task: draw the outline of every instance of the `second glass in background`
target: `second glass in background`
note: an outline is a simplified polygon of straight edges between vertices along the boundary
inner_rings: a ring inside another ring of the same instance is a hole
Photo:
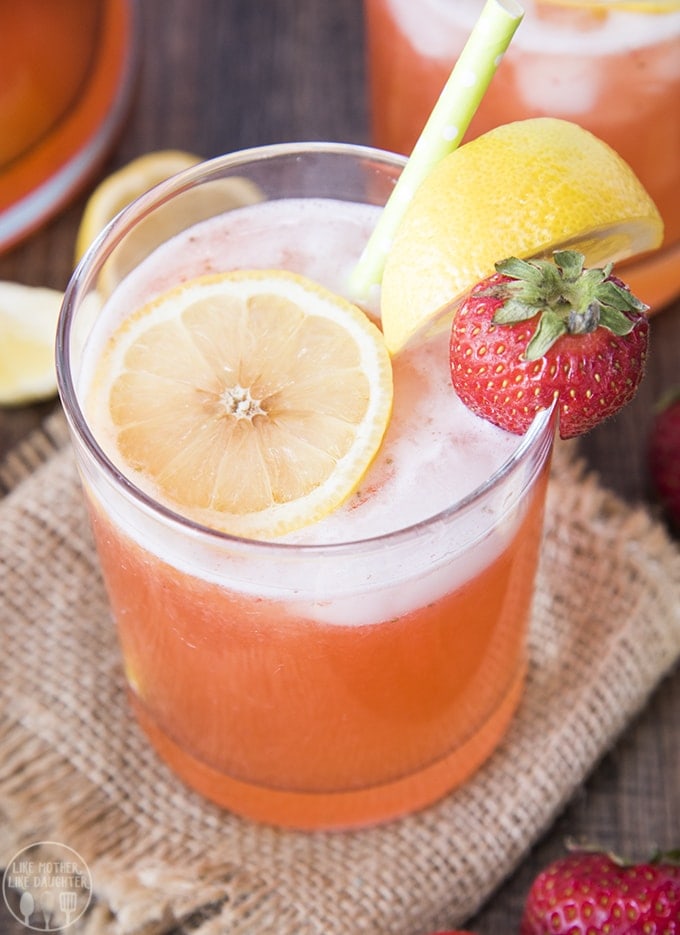
[[[633,168],[663,214],[666,231],[662,251],[626,265],[624,274],[634,291],[654,308],[660,308],[680,293],[680,41],[680,3],[636,3],[560,0],[524,0],[525,16],[465,138],[469,139],[506,122],[538,116],[560,117],[581,124],[614,148]],[[409,154],[484,4],[484,0],[365,0],[373,143],[383,149]]]

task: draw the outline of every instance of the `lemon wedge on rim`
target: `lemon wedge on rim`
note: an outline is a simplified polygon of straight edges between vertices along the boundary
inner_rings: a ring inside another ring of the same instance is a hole
[[[359,308],[299,275],[276,270],[215,274],[191,280],[147,304],[122,323],[108,341],[88,398],[88,411],[107,452],[143,490],[198,523],[238,536],[268,539],[319,520],[342,503],[357,486],[379,449],[390,416],[392,401],[391,363],[380,331]]]
[[[396,353],[418,333],[448,326],[455,302],[474,285],[494,271],[494,263],[513,255],[524,258],[551,254],[556,249],[566,247],[584,252],[588,265],[620,260],[660,245],[664,227],[657,208],[629,166],[609,146],[575,123],[552,118],[536,118],[503,125],[461,146],[439,162],[416,191],[398,227],[386,261],[381,292],[382,325],[389,351]]]
[[[2,280],[0,284],[0,406],[15,406],[46,399],[56,394],[57,387],[54,359],[54,344],[58,317],[63,297],[61,292],[51,289],[31,286]]]

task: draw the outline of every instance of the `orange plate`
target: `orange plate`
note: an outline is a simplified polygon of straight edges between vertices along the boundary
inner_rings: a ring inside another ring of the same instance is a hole
[[[0,250],[5,250],[50,218],[71,198],[106,155],[123,120],[132,87],[136,61],[134,0],[24,0],[20,3],[4,4],[0,10]]]

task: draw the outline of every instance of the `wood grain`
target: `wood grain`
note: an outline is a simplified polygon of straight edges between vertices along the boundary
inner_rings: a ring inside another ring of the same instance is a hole
[[[87,195],[99,177],[139,154],[154,149],[181,148],[206,156],[273,141],[328,139],[368,142],[362,14],[360,0],[268,0],[267,4],[243,0],[145,0],[140,5],[140,61],[135,96],[118,143],[100,173],[62,213],[25,242],[0,258],[0,278],[63,289],[70,275],[76,231]],[[533,876],[547,861],[562,852],[566,838],[587,839],[635,856],[680,843],[680,672],[662,684],[647,707],[603,761],[540,844],[529,854],[513,876],[469,925],[481,934],[516,931],[523,899]],[[600,475],[602,482],[630,502],[652,502],[644,452],[655,400],[675,382],[680,382],[680,305],[679,301],[654,317],[648,372],[636,401],[617,417],[589,434],[580,444],[588,465]],[[0,410],[0,456],[38,425],[57,404],[53,402],[34,407]],[[8,920],[4,905],[0,905],[0,933],[26,931]]]

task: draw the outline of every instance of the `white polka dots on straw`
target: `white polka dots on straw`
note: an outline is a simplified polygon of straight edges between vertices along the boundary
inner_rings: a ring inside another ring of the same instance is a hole
[[[471,34],[380,217],[373,234],[352,274],[348,285],[351,296],[358,300],[365,299],[372,287],[381,282],[385,261],[397,227],[416,189],[438,161],[458,146],[524,14],[522,7],[514,0],[487,0]]]
[[[442,133],[442,137],[445,141],[449,142],[453,142],[459,139],[460,135],[460,131],[458,127],[450,125],[452,126],[444,126]]]

